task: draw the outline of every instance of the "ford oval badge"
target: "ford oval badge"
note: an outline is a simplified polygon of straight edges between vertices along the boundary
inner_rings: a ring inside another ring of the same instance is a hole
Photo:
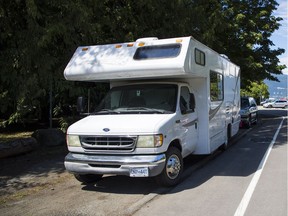
[[[104,128],[103,131],[105,132],[109,132],[111,130],[108,128]]]

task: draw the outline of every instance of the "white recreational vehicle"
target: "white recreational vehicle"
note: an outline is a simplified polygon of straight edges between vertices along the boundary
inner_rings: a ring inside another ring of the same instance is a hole
[[[178,183],[183,169],[183,158],[191,154],[209,154],[221,147],[227,147],[229,138],[233,136],[238,132],[240,120],[240,76],[239,67],[232,63],[227,57],[220,55],[191,37],[181,37],[168,39],[146,38],[138,39],[136,42],[79,47],[68,64],[64,72],[65,79],[73,81],[82,81],[109,82],[111,88],[95,112],[70,126],[67,131],[67,142],[69,153],[65,159],[65,167],[70,172],[81,182],[87,182],[99,179],[105,174],[126,175],[132,177],[156,177],[157,182],[163,185],[170,186]]]

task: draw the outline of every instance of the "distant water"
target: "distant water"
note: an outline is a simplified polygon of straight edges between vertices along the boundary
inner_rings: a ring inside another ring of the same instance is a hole
[[[277,75],[276,77],[278,78],[280,82],[273,81],[267,80],[264,81],[265,84],[268,85],[269,88],[270,98],[277,98],[275,99],[282,98],[288,98],[288,75]]]

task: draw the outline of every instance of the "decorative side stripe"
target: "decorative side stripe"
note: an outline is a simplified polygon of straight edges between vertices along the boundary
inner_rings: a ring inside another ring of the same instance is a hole
[[[222,101],[215,109],[211,109],[210,107],[209,114],[209,121],[214,118],[214,117],[219,110],[221,106],[223,103]]]
[[[192,121],[187,123],[188,124],[183,125],[183,127],[188,127],[192,126],[196,124],[198,120],[198,118],[196,118],[196,119]]]

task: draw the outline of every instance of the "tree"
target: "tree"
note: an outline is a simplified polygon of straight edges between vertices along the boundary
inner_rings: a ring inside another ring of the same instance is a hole
[[[271,48],[273,44],[270,38],[272,33],[279,28],[281,18],[271,15],[278,5],[275,0],[245,0],[241,1],[229,0],[158,0],[137,1],[131,0],[88,0],[84,1],[78,0],[51,0],[47,1],[37,0],[1,0],[0,5],[0,96],[0,124],[5,125],[15,122],[20,122],[25,118],[47,119],[49,107],[49,92],[53,91],[54,114],[62,115],[71,113],[65,109],[75,103],[77,96],[87,94],[88,87],[96,98],[96,92],[102,95],[107,89],[106,85],[69,82],[64,80],[63,71],[78,45],[85,45],[115,43],[126,41],[134,41],[138,38],[152,36],[162,38],[184,36],[191,35],[216,51],[228,55],[230,59],[241,67],[242,75],[241,81],[242,87],[248,89],[251,82],[261,81],[266,78],[276,80],[274,74],[280,74],[285,67],[279,64],[278,56],[285,51],[279,48],[274,50]]]
[[[267,85],[262,81],[260,82],[252,82],[247,89],[242,89],[241,92],[241,96],[249,96],[254,97],[258,104],[264,99],[262,98],[269,98],[269,89]]]
[[[280,25],[279,22],[283,19],[272,15],[273,11],[277,9],[278,3],[274,0],[252,0],[238,1],[228,0],[223,2],[223,13],[228,24],[226,29],[226,33],[219,36],[219,41],[227,41],[222,51],[228,54],[232,61],[241,66],[242,84],[243,88],[249,87],[249,82],[261,81],[265,79],[273,80],[277,81],[277,78],[273,74],[277,75],[282,73],[282,70],[286,68],[285,64],[280,66],[278,56],[282,54],[286,50],[279,48],[273,50],[272,47],[274,45],[270,38],[273,32],[278,29]]]
[[[3,117],[1,113],[2,126],[11,123],[20,121],[29,114],[33,113],[33,118],[47,118],[48,102],[48,95],[52,82],[53,84],[54,92],[65,92],[72,88],[74,92],[80,91],[72,87],[74,83],[64,83],[63,72],[65,66],[78,44],[90,37],[89,28],[89,20],[91,16],[88,17],[89,8],[85,5],[80,4],[80,0],[72,2],[65,0],[59,2],[54,0],[48,1],[27,0],[13,1],[2,0],[0,4],[0,17],[1,25],[0,30],[1,48],[0,55],[1,61],[0,65],[3,71],[0,75],[1,80],[0,91],[2,102]],[[70,97],[65,99],[67,104]],[[86,20],[88,21],[85,26]]]
[[[279,28],[282,18],[273,16],[273,11],[277,9],[278,3],[274,0],[245,0],[241,1],[229,0],[198,0],[189,2],[189,18],[191,25],[190,31],[193,36],[219,53],[225,54],[235,63],[241,67],[241,88],[249,88],[251,82],[258,82],[266,79],[278,81],[276,75],[281,74],[286,65],[281,65],[278,56],[282,54],[285,50],[281,48],[273,49],[273,43],[270,38],[273,32]]]

